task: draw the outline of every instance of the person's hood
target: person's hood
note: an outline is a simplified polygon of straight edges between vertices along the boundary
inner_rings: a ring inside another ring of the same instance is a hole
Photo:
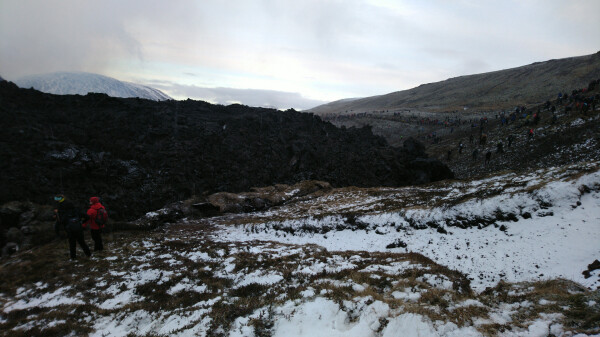
[[[92,205],[99,203],[99,198],[97,197],[91,197],[89,200]]]

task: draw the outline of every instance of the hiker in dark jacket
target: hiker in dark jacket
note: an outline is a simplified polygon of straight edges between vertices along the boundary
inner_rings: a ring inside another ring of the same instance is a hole
[[[91,229],[91,235],[94,242],[94,251],[99,251],[103,250],[103,246],[101,234],[102,228],[104,228],[104,225],[99,225],[96,221],[98,214],[98,209],[104,209],[104,207],[99,201],[99,197],[91,197],[89,200],[90,207],[87,212],[88,219],[84,225],[86,227]]]
[[[485,146],[487,141],[487,134],[482,134],[480,137],[480,139],[479,144]]]
[[[87,257],[91,256],[90,250],[84,239],[82,223],[82,219],[86,216],[80,212],[79,212],[72,202],[66,199],[64,195],[58,195],[53,198],[57,202],[57,206],[54,211],[56,220],[55,229],[57,236],[61,228],[65,230],[68,236],[69,243],[70,257],[73,261],[76,257],[76,243],[79,243]]]
[[[491,151],[488,151],[485,156],[485,160],[484,165],[486,166],[490,163],[491,155],[492,154]]]

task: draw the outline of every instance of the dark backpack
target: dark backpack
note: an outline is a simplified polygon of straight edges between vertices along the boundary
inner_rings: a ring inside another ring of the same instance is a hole
[[[67,232],[78,232],[83,230],[81,221],[82,220],[77,217],[68,217],[66,223],[66,228]]]
[[[95,221],[98,226],[103,227],[106,225],[108,219],[108,215],[105,209],[106,208],[99,208],[97,211],[97,213]]]

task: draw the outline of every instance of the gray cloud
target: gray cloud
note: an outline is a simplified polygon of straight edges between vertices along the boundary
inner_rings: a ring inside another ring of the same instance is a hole
[[[91,1],[69,0],[20,0],[16,1],[0,1],[0,73],[7,80],[30,74],[60,71],[87,71],[135,82],[136,77],[180,84],[165,90],[176,96],[194,98],[198,88],[204,88],[205,97],[217,97],[214,87],[275,89],[274,96],[292,100],[297,107],[302,97],[298,92],[308,97],[333,100],[341,98],[381,94],[461,75],[504,69],[549,59],[596,53],[600,40],[600,21],[595,19],[600,9],[600,0],[563,1],[559,0],[422,1],[382,0],[313,0],[291,1],[267,0],[205,0],[199,1],[119,0]],[[249,105],[278,105],[265,98],[268,90],[258,90],[253,94],[243,94],[235,89],[219,89],[219,93],[234,100],[253,99]]]
[[[192,85],[183,85],[175,83],[168,84],[164,83],[150,83],[151,86],[159,89],[174,97],[187,98],[206,101],[217,104],[230,105],[228,104],[240,103],[248,106],[274,108],[284,110],[289,108],[293,108],[297,110],[304,110],[326,103],[325,101],[314,100],[303,97],[300,93],[296,93],[270,90],[248,89],[222,88],[223,87],[212,88],[200,87]]]
[[[125,30],[123,16],[127,15],[127,10],[121,13],[111,11],[113,1],[101,2],[83,2],[71,0],[61,1],[4,1],[0,3],[0,68],[7,77],[11,77],[64,70],[88,70],[101,73],[110,66],[113,61],[120,57],[131,57],[142,60],[142,45]]]

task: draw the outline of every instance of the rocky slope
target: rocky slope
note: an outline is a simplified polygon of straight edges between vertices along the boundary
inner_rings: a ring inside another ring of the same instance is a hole
[[[584,87],[591,81],[600,78],[600,52],[591,55],[539,62],[516,68],[474,75],[462,76],[435,83],[424,84],[412,89],[376,96],[353,100],[343,100],[330,103],[307,110],[320,115],[343,114],[354,114],[377,111],[388,111],[407,109],[426,111],[448,111],[461,110],[465,107],[481,110],[498,110],[511,108],[515,106],[535,104],[544,101],[560,92],[577,87]]]
[[[518,171],[542,168],[552,165],[573,163],[583,160],[595,160],[600,158],[600,88],[599,81],[592,81],[582,87],[573,87],[563,92],[563,98],[559,99],[554,95],[548,97],[543,103],[520,106],[518,114],[515,107],[506,110],[490,111],[472,111],[456,113],[413,112],[369,114],[357,116],[339,116],[330,118],[331,122],[339,126],[358,127],[371,126],[374,133],[383,136],[392,145],[400,144],[408,137],[415,137],[425,145],[427,153],[449,165],[458,178],[468,178],[509,169]],[[486,166],[485,157],[487,152],[492,152],[490,161]],[[481,134],[486,134],[486,141],[483,145],[479,139]],[[528,133],[529,129],[533,129],[534,137],[529,140]],[[502,153],[498,152],[498,145],[502,141]],[[510,147],[508,138],[513,138]],[[477,152],[477,156],[473,159],[473,152]],[[461,142],[464,148],[460,152]]]
[[[3,174],[0,178],[0,203],[16,200],[48,204],[55,193],[63,192],[77,202],[83,202],[93,195],[100,195],[115,219],[135,219],[149,210],[158,209],[170,202],[220,191],[234,192],[281,183],[291,184],[308,179],[327,181],[335,186],[396,186],[427,182],[452,177],[451,171],[439,161],[426,158],[421,145],[416,142],[407,142],[405,148],[391,148],[383,138],[374,136],[368,128],[343,130],[321,121],[318,117],[293,111],[251,108],[239,105],[223,106],[194,101],[153,102],[148,100],[114,98],[100,94],[81,96],[58,96],[20,88],[9,82],[0,82],[0,123],[5,131],[0,136],[0,163]]]
[[[450,127],[438,126],[437,132],[438,140],[421,138],[431,155],[443,161],[452,168],[458,178],[468,178],[506,170],[527,171],[553,166],[600,159],[600,85],[595,85],[587,91],[588,87],[572,90],[568,99],[557,99],[549,100],[545,103],[526,107],[515,120],[511,121],[508,113],[503,115],[507,122],[502,122],[503,116],[498,114],[481,114],[478,119],[472,119],[473,123],[467,123]],[[486,139],[485,143],[480,142],[480,134],[485,134]],[[490,151],[490,161],[486,165],[485,156]],[[533,137],[527,136],[530,128],[533,132]],[[463,146],[462,154],[458,152],[461,142]],[[487,118],[483,125],[479,118]],[[469,139],[472,134],[474,139],[472,144]],[[497,148],[502,142],[502,152]],[[478,153],[474,160],[473,156],[474,150]],[[512,141],[509,147],[509,137]]]

